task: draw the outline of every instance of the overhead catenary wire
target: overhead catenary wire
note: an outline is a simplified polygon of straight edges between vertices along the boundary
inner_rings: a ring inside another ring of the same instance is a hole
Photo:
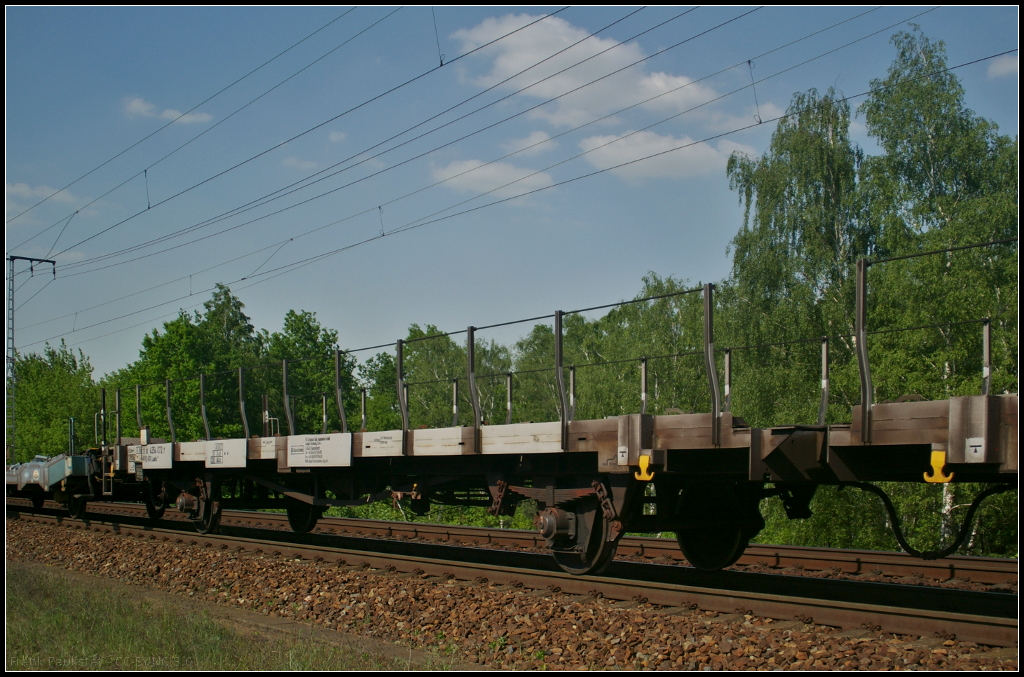
[[[6,220],[6,223],[10,223],[47,201],[62,191],[67,189],[168,127],[255,73],[339,20],[355,9],[353,7],[330,21],[265,62],[173,119],[87,172],[16,215]]]
[[[193,243],[207,239],[210,237],[230,231],[272,216],[274,216],[289,210],[338,191],[379,175],[427,155],[432,152],[451,145],[507,121],[540,107],[560,98],[601,80],[616,72],[624,70],[624,68],[609,74],[607,74],[578,87],[543,102],[488,126],[447,143],[419,155],[378,171],[349,183],[343,185],[297,203],[246,222],[224,229],[213,234],[194,239],[189,242],[163,249],[158,252],[145,255],[140,258],[143,258],[175,249]],[[480,169],[489,165],[543,143],[552,141],[563,135],[608,118],[635,107],[651,101],[697,83],[708,78],[721,73],[735,67],[734,65],[685,84],[624,108],[574,128],[543,141],[537,143],[522,149],[516,150],[501,157],[476,167],[471,168],[465,171],[433,183],[427,186],[392,200],[383,204],[386,205],[416,194],[431,187],[433,187]],[[703,106],[725,98],[746,88],[747,87],[741,87],[716,98],[687,110],[659,121],[649,126],[613,140],[572,157],[528,175],[517,180],[473,197],[424,217],[425,219],[461,205],[472,201],[530,177],[538,174],[547,170],[593,151],[598,150],[606,145],[616,142],[657,125]],[[864,15],[875,10],[868,10],[868,11],[814,32],[799,39],[790,42],[763,53],[754,58],[760,58],[760,57],[801,41],[809,37]],[[891,25],[862,37],[857,40],[847,43],[840,47],[825,53],[814,58],[819,58],[830,53],[849,46],[894,26],[904,22],[906,20],[902,20]],[[99,261],[117,254],[99,256],[77,264],[72,264],[66,267],[73,269],[80,266]],[[357,217],[367,213],[372,210],[368,209],[327,225],[333,225],[348,219]],[[156,241],[167,239],[172,235],[163,237],[120,252],[123,253],[145,246]],[[781,71],[758,81],[760,82],[775,77],[785,71]],[[909,18],[911,19],[933,10],[927,10]],[[790,68],[790,70],[813,60],[812,59]],[[315,183],[329,177],[324,177],[312,183]],[[81,273],[72,273],[72,275],[83,274]],[[725,24],[720,24],[715,28],[720,27]],[[218,220],[221,217],[213,217]],[[740,62],[738,65],[746,62]],[[311,184],[302,187],[308,187]],[[248,212],[248,209],[243,210]],[[185,230],[190,230],[194,227]],[[300,188],[295,190],[302,190]],[[277,197],[284,197],[282,195]],[[202,223],[196,225],[203,225]],[[65,275],[66,277],[71,275]]]
[[[288,138],[250,157],[196,183],[156,203],[154,207],[164,204],[234,170],[247,164],[312,132],[344,116],[392,93],[436,71],[435,67],[388,89],[318,124]],[[568,7],[563,7],[526,25],[488,42],[455,58],[452,62],[463,58],[531,25],[560,12]],[[83,244],[121,225],[134,218],[144,212],[139,212],[86,238],[63,250],[58,255]]]
[[[377,148],[489,92],[602,32],[643,9],[640,8],[592,33],[549,56],[517,72],[452,106],[374,145],[357,152],[338,162],[320,171],[259,198],[183,229],[130,247],[81,262],[74,266],[85,265],[128,253],[216,223],[222,220],[248,211],[309,187],[338,174],[375,159],[386,153],[401,147],[503,101],[533,86],[624,43],[618,44],[541,80],[437,127],[425,133],[403,142],[377,154],[363,159],[356,163],[308,183],[310,179],[324,173]],[[394,169],[424,155],[420,155],[391,166],[362,179],[363,180]],[[653,27],[634,36],[630,39],[663,25],[693,10],[688,10],[660,23]],[[306,200],[259,218],[266,218],[306,203]],[[467,136],[435,148],[428,152],[433,152],[469,137]],[[481,129],[469,136],[485,131],[494,125]],[[522,115],[525,111],[503,121]],[[390,202],[378,207],[386,206]],[[331,193],[326,193],[315,198]]]
[[[499,204],[531,194],[576,181],[639,162],[656,157],[714,139],[723,137],[756,126],[756,124],[745,126],[687,144],[639,158],[580,176],[571,178],[564,181],[511,197],[493,202],[429,221],[417,223],[416,221],[387,233],[389,235],[410,230],[434,223]],[[260,277],[274,273],[271,277],[266,277],[262,280],[258,280],[242,287],[243,289],[293,271],[297,269],[355,247],[380,239],[385,236],[377,235],[343,247],[288,264],[260,273]],[[939,69],[910,80],[899,83],[892,86],[899,86],[918,79],[932,76],[939,72],[945,72],[1017,51],[1014,49],[980,58],[943,69]],[[840,99],[841,100],[849,100],[870,94],[873,90],[863,92]],[[26,347],[58,338],[66,334],[60,334],[51,338],[29,343]],[[162,303],[136,312],[143,312],[167,303]],[[776,121],[788,116],[781,115],[766,122]],[[512,322],[492,326],[503,326]],[[117,331],[121,331],[134,327],[129,327]],[[102,335],[107,336],[114,332]],[[156,320],[148,320],[151,322]]]
[[[694,36],[674,45],[664,49],[654,54],[634,62],[628,66],[619,69],[609,74],[597,78],[557,96],[550,98],[545,101],[505,118],[482,129],[466,135],[435,148],[431,150],[414,157],[401,162],[401,163],[388,167],[352,182],[302,201],[268,214],[255,218],[255,219],[238,224],[209,235],[194,239],[189,242],[163,249],[158,252],[147,254],[140,258],[143,258],[165,252],[193,243],[207,239],[210,237],[230,231],[269,217],[274,216],[288,210],[299,206],[333,193],[337,191],[373,177],[379,175],[403,165],[416,159],[418,159],[430,153],[441,149],[463,140],[483,131],[491,128],[498,124],[501,124],[522,115],[549,103],[581,89],[585,87],[600,81],[614,74],[643,61],[666,51],[669,49],[676,47],[697,36]],[[449,177],[440,181],[435,182],[429,185],[411,192],[399,197],[384,203],[382,206],[393,203],[399,200],[416,194],[431,187],[453,180],[458,177],[478,170],[489,165],[516,154],[522,152],[542,143],[553,141],[559,137],[577,130],[600,121],[611,117],[627,110],[662,97],[686,87],[693,85],[708,78],[726,71],[745,62],[739,62],[741,63],[720,70],[705,76],[696,80],[691,81],[685,84],[667,91],[631,105],[613,112],[601,117],[568,130],[546,140],[546,141],[533,144],[525,148],[519,149],[503,156],[495,159],[476,167],[474,167],[465,171]],[[90,259],[89,260],[67,266],[72,269],[92,263],[95,263],[110,257],[134,251],[157,242],[166,240],[176,236],[176,234],[170,234],[135,246],[110,254],[104,255]],[[878,8],[874,8],[849,18],[813,32],[800,38],[774,48],[754,57],[755,58],[760,58],[766,55],[797,43],[819,33],[823,32],[847,22],[865,15],[873,11]],[[228,218],[224,215],[236,215],[252,208],[247,205],[244,205],[242,211],[230,210],[219,216],[199,223],[194,226],[178,231],[178,234],[190,231],[200,227],[204,227],[223,218]],[[333,222],[327,225],[333,225],[351,218],[355,218],[367,213],[372,209],[367,209],[363,211],[349,216],[343,219]],[[310,183],[294,190],[300,190],[306,187],[308,187],[325,179],[337,174],[344,169]],[[735,17],[732,19],[716,26],[708,30],[713,30],[744,16],[751,12],[747,12],[746,14]],[[296,191],[290,191],[288,192],[268,200],[260,204],[266,204],[283,196]],[[506,81],[524,72],[537,65],[535,64],[525,69],[505,80]],[[479,195],[475,197],[457,204],[463,204],[477,198],[482,197]],[[668,20],[670,21],[681,16],[681,14],[675,16]],[[73,273],[70,275],[65,275],[65,277],[73,275],[84,274],[82,273]],[[366,159],[373,159],[380,156],[379,154]],[[877,32],[860,39],[864,39],[881,31],[876,31]],[[439,129],[451,123],[450,122],[435,129]],[[730,92],[730,93],[719,98],[722,98],[736,92]],[[359,153],[349,157],[350,159],[359,155]],[[664,21],[657,25],[663,25],[668,22]],[[435,214],[440,213],[446,210],[440,210],[439,212],[435,212]],[[465,101],[468,101],[476,97],[471,97]],[[849,45],[854,43],[847,43],[844,47]],[[327,171],[331,168],[328,168],[321,171]],[[458,106],[454,106],[448,109],[449,110]],[[448,208],[449,209],[458,205],[454,205]],[[565,68],[558,72],[564,72]],[[537,62],[541,64],[544,60]],[[600,29],[603,30],[609,26],[605,26],[607,27]],[[594,35],[600,32],[598,30]],[[574,44],[581,42],[583,41],[581,40]],[[531,86],[538,83],[534,83],[529,86]],[[379,205],[377,209],[382,208]],[[647,29],[648,30],[643,32],[646,32],[652,29]],[[395,135],[400,137],[401,134]],[[704,31],[705,35],[708,31]],[[598,150],[596,148],[590,150]],[[306,231],[310,233],[314,231]],[[274,196],[274,193],[269,194]],[[523,91],[522,89],[516,91]],[[546,171],[546,167],[545,170],[539,170],[542,171]],[[137,258],[132,260],[139,260]],[[880,30],[886,30],[885,28]],[[502,83],[496,83],[500,85]],[[415,138],[421,138],[420,136]],[[312,175],[316,177],[316,174]],[[300,181],[295,183],[301,183]],[[488,192],[494,192],[493,190]],[[428,218],[427,216],[422,218]],[[113,265],[119,265],[118,263]],[[415,127],[409,128],[414,129]],[[902,23],[902,21],[897,23]],[[408,142],[403,142],[403,144]]]
[[[174,155],[201,137],[212,131],[264,97],[361,35],[365,33],[397,12],[398,8],[376,21],[314,60],[275,84],[230,113],[175,148],[147,166],[142,172],[136,173],[79,208],[83,209],[88,207],[132,181],[141,174],[144,178],[145,184],[147,203],[146,209],[140,210],[115,225],[123,224],[150,210],[154,206],[150,200],[148,177],[148,171]],[[48,228],[20,244],[24,244],[50,229]],[[161,201],[157,206],[165,201]]]

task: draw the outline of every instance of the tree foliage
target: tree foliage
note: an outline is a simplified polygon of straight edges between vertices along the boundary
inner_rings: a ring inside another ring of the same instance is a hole
[[[850,137],[852,110],[838,91],[796,93],[761,157],[733,154],[726,175],[744,209],[743,221],[730,246],[733,268],[718,287],[714,306],[719,375],[724,368],[721,348],[731,348],[731,409],[754,427],[817,422],[820,397],[821,337],[830,337],[830,392],[826,423],[846,422],[861,396],[853,347],[855,263],[862,256],[875,261],[868,273],[868,345],[877,402],[912,393],[934,400],[981,391],[981,318],[991,318],[993,333],[993,392],[1017,392],[1017,245],[1010,243],[882,262],[886,259],[1017,237],[1017,142],[965,107],[963,86],[946,67],[945,49],[916,30],[893,36],[896,56],[885,78],[877,80],[859,111],[881,152],[868,155]],[[322,327],[313,313],[288,311],[280,332],[256,331],[229,289],[219,286],[202,313],[184,314],[145,337],[138,360],[102,380],[109,389],[144,384],[141,417],[158,434],[167,434],[164,381],[172,380],[171,405],[179,440],[203,437],[196,374],[205,372],[207,408],[214,435],[239,436],[238,369],[245,369],[245,405],[251,432],[261,432],[262,397],[287,434],[282,362],[288,360],[288,395],[298,434],[321,430],[326,402],[328,430],[341,427],[334,396],[335,331]],[[647,365],[647,413],[710,410],[710,387],[703,355],[703,300],[699,284],[651,272],[635,298],[599,316],[571,313],[563,318],[564,365],[575,380],[574,416],[593,419],[641,411],[641,364]],[[537,324],[510,346],[476,336],[474,369],[483,421],[494,425],[506,421],[506,378],[512,372],[512,422],[551,421],[560,418],[551,321]],[[414,324],[405,338],[403,366],[412,428],[473,424],[465,337]],[[767,500],[763,541],[839,547],[896,548],[876,497],[825,486],[816,495],[810,520],[788,522],[778,501]],[[25,401],[47,446],[63,440],[52,417],[89,410],[94,394],[50,408],[43,393],[90,388],[89,362],[62,349],[19,361],[19,387],[36,394]],[[385,350],[360,363],[342,352],[340,378],[350,429],[359,427],[361,388],[366,390],[366,429],[391,430],[401,427],[396,354]],[[946,539],[980,487],[962,484],[933,485],[888,485],[913,543],[926,550]],[[974,553],[1016,554],[1016,495],[996,497],[982,510],[969,546]],[[446,509],[431,513],[438,520],[481,520],[479,513]],[[132,420],[134,400],[128,396],[125,421]],[[453,383],[459,390],[453,412]]]
[[[94,386],[91,366],[87,357],[79,350],[77,355],[62,342],[56,349],[46,345],[42,355],[33,353],[26,356],[17,356],[13,369],[14,383],[7,383],[8,388],[15,387],[16,427],[13,458],[8,444],[8,457],[11,462],[24,462],[37,455],[51,456],[69,450],[69,418],[75,418],[75,449],[83,449],[94,444],[94,417],[101,405],[98,391]]]

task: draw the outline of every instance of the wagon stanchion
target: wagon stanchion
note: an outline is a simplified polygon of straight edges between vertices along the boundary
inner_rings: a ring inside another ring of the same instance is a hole
[[[822,426],[826,424],[826,418],[829,399],[829,337],[822,337],[821,342],[821,396],[818,415],[817,424]]]
[[[200,373],[199,378],[200,408],[201,417],[204,427],[205,439],[208,440],[212,439],[207,413],[206,400],[206,377],[205,373]]]
[[[238,382],[239,404],[239,410],[243,428],[243,434],[247,440],[250,436],[250,430],[246,411],[244,395],[244,369],[241,367],[238,368]]]
[[[282,379],[283,391],[282,396],[286,420],[288,427],[289,435],[297,435],[294,413],[292,409],[288,392],[288,359],[282,361]]]
[[[983,325],[983,359],[982,382],[982,395],[989,396],[991,388],[991,319],[988,317],[982,319]]]
[[[348,433],[348,427],[346,413],[344,407],[343,396],[341,382],[341,351],[337,349],[334,352],[335,397],[341,426],[341,433]]]

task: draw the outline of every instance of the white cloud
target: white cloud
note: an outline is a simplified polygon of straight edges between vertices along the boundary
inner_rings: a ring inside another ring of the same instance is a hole
[[[645,55],[636,43],[622,44],[612,38],[591,38],[501,86],[505,90],[518,89],[611,47],[620,46],[524,91],[523,96],[548,99],[585,84],[601,76],[625,67],[623,71],[530,113],[532,117],[560,126],[575,126],[623,107],[662,94],[661,98],[643,105],[648,109],[660,112],[679,112],[717,96],[713,89],[703,84],[693,84],[686,76],[646,71],[643,64],[626,67]],[[473,79],[473,83],[484,87],[492,85],[584,38],[588,33],[557,17],[552,17],[502,40],[485,52],[494,56],[490,71]],[[462,51],[466,52],[538,18],[526,15],[507,15],[500,18],[489,18],[473,28],[456,31],[451,37],[462,42]],[[683,87],[669,94],[665,93]]]
[[[57,190],[46,185],[32,186],[25,183],[5,184],[5,218],[9,219],[22,212],[45,198],[49,198],[48,202],[69,205],[80,204],[89,200],[75,196],[67,190],[61,190],[51,197],[48,197]]]
[[[311,161],[303,160],[293,157],[288,157],[283,160],[284,166],[302,170],[309,170],[317,167],[317,163]]]
[[[479,160],[453,161],[445,167],[432,167],[432,175],[435,181],[442,181],[448,179],[446,185],[460,192],[470,192],[483,193],[495,190],[491,194],[499,198],[507,198],[551,185],[554,181],[547,172],[534,173],[531,169],[517,166],[506,162],[499,162],[487,164]]]
[[[542,131],[535,131],[524,138],[512,140],[500,146],[508,153],[514,153],[521,150],[518,154],[522,157],[531,156],[553,149],[559,144],[555,143],[543,143],[551,139],[550,135]]]
[[[718,141],[717,147],[705,142],[696,142],[688,136],[677,137],[644,131],[625,138],[613,135],[588,137],[580,141],[579,146],[585,151],[591,151],[585,157],[597,169],[606,169],[635,160],[641,161],[611,171],[622,178],[634,184],[648,178],[686,178],[705,174],[722,172],[731,153],[737,151],[755,155],[756,151],[750,147],[727,140]],[[665,154],[645,160],[641,159],[658,153]],[[679,148],[674,152],[664,152]]]
[[[347,133],[341,132],[330,132],[329,137],[329,141],[337,143],[344,141],[347,137]]]
[[[189,113],[184,115],[179,111],[172,109],[165,109],[160,113],[154,104],[150,103],[139,97],[131,97],[125,101],[125,110],[128,115],[146,117],[157,117],[168,120],[175,120],[180,124],[204,123],[213,119],[210,114],[201,112]]]
[[[128,100],[125,105],[126,112],[132,115],[138,115],[148,117],[152,117],[156,115],[156,107],[152,104],[138,97],[135,97]]]
[[[1004,55],[993,60],[988,66],[987,73],[990,78],[996,78],[1011,75],[1016,76],[1019,72],[1018,55]]]

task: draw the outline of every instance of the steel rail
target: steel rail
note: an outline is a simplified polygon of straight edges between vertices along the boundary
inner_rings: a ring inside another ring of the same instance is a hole
[[[740,572],[702,572],[684,567],[616,562],[601,576],[574,576],[557,569],[549,557],[539,554],[384,540],[265,531],[254,535],[253,530],[221,527],[232,534],[200,535],[183,523],[163,520],[156,524],[132,517],[76,520],[56,514],[24,515],[8,506],[8,516],[32,522],[82,528],[142,539],[172,541],[201,547],[264,554],[309,560],[342,566],[350,564],[401,573],[415,573],[583,595],[599,595],[614,599],[642,601],[679,610],[696,608],[728,614],[721,622],[740,622],[748,614],[846,628],[877,627],[886,632],[925,636],[951,636],[985,645],[1016,646],[1018,614],[1016,595],[976,592]],[[268,541],[268,532],[278,538]]]
[[[908,577],[921,582],[958,580],[971,583],[1016,585],[1018,581],[1018,559],[956,555],[934,560],[921,560],[900,552],[824,548],[762,544],[751,544],[735,565],[742,567],[758,566],[795,573],[817,571],[828,571],[850,575],[866,574]],[[547,551],[544,539],[536,531],[525,530],[333,517],[322,517],[313,533],[337,534],[490,546],[526,548]],[[686,561],[675,541],[667,538],[626,536],[620,542],[617,552],[618,559],[631,557],[676,562]],[[223,510],[223,525],[290,530],[286,514],[260,511]],[[144,516],[146,511],[140,503],[90,503],[89,511],[97,514]],[[8,503],[31,510],[28,499],[7,498]],[[184,516],[169,512],[163,519],[187,521]],[[58,504],[47,501],[48,508],[57,508]]]

